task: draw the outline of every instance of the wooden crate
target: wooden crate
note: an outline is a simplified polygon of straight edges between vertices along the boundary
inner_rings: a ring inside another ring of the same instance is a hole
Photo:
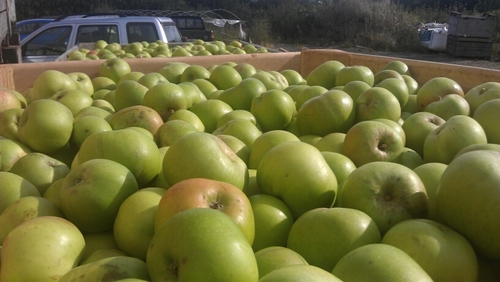
[[[447,38],[446,53],[452,56],[457,57],[462,57],[479,58],[488,59],[491,57],[492,47],[492,41],[490,38],[474,37],[457,36],[450,34],[448,34]]]
[[[448,33],[455,36],[474,37],[493,38],[496,33],[496,16],[489,14],[485,14],[481,16],[467,15],[463,15],[457,12],[451,12],[448,23]]]

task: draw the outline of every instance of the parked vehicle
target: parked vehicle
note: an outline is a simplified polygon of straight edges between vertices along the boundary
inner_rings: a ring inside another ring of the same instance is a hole
[[[20,21],[16,23],[17,28],[20,35],[20,40],[22,40],[34,31],[46,24],[51,22],[55,20],[52,18],[37,18],[35,19],[29,19]]]
[[[108,43],[118,43],[122,45],[126,45],[133,42],[153,42],[159,40],[167,43],[182,42],[181,35],[174,22],[171,18],[165,17],[131,16],[105,13],[101,14],[69,15],[60,17],[36,30],[21,41],[22,62],[41,62],[54,61],[68,50],[81,43],[92,43],[102,39]]]
[[[204,22],[202,18],[198,16],[186,15],[173,15],[169,17],[176,23],[177,27],[183,36],[190,40],[201,39],[205,41],[214,41],[214,32],[211,30],[207,30]]]

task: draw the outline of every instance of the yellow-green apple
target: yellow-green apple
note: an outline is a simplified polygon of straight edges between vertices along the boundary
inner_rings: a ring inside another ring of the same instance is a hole
[[[356,80],[348,83],[342,87],[342,91],[346,92],[353,100],[354,101],[366,90],[372,87],[364,81]]]
[[[188,108],[192,107],[194,104],[198,103],[203,100],[206,100],[206,98],[202,91],[199,89],[197,85],[191,82],[185,81],[187,82],[182,82],[178,84],[177,85],[181,87],[183,90],[186,101],[187,107]]]
[[[149,131],[153,136],[160,126],[164,123],[162,117],[155,110],[143,105],[136,105],[124,108],[114,113],[109,117],[108,121],[112,128],[115,130],[123,129],[131,127],[139,127]]]
[[[123,50],[127,53],[133,54],[134,56],[138,54],[142,51],[143,51],[144,47],[140,42],[132,42],[123,47]]]
[[[394,161],[403,150],[405,144],[400,134],[394,128],[387,124],[376,120],[369,120],[357,123],[348,130],[345,136],[342,148],[342,153],[352,160],[357,167],[373,161]]]
[[[116,85],[117,83],[112,80],[112,79],[105,76],[97,76],[92,78],[91,79],[92,83],[94,87],[94,93],[102,89],[112,90],[116,89]]]
[[[339,70],[335,78],[335,86],[344,86],[352,81],[365,81],[368,85],[373,86],[374,82],[374,75],[373,71],[369,68],[365,66],[361,65],[355,65],[353,66],[346,66]]]
[[[59,193],[61,186],[62,188],[62,183],[64,180],[64,178],[54,181],[51,185],[50,185],[42,196],[46,199],[50,201],[56,205],[58,207],[60,207]]]
[[[243,50],[248,54],[252,54],[257,52],[258,50],[255,46],[251,44],[246,44],[248,45],[243,46]]]
[[[325,159],[328,164],[334,173],[337,179],[339,186],[343,183],[349,174],[356,169],[355,165],[349,158],[342,154],[337,152],[327,151],[323,151],[321,152]]]
[[[260,162],[263,156],[271,149],[277,145],[284,142],[291,141],[300,141],[298,137],[291,133],[287,131],[283,130],[272,130],[263,133],[255,139],[251,148],[249,157],[248,168],[253,169],[257,169]]]
[[[133,173],[125,166],[115,161],[102,158],[100,159],[92,159],[81,163],[70,172],[65,178],[62,184],[59,196],[60,198],[60,207],[66,218],[76,225],[82,232],[87,233],[105,232],[113,229],[113,224],[121,204],[129,196],[138,191],[139,187]]]
[[[174,47],[170,49],[172,51],[171,56],[174,57],[184,57],[193,56],[193,55],[190,51],[189,49],[189,51],[185,48],[189,48],[186,46],[183,47],[179,46]]]
[[[279,82],[275,75],[268,71],[258,70],[256,73],[251,76],[251,78],[254,78],[259,80],[263,83],[267,90],[277,89],[282,90],[284,89],[283,84]]]
[[[154,86],[145,92],[142,104],[150,108],[155,110],[161,116],[164,121],[168,120],[168,118],[171,114],[177,110],[182,109],[187,109],[188,106],[185,94],[183,88],[178,85],[174,83],[168,82],[164,82]]]
[[[439,221],[437,212],[436,203],[436,196],[439,180],[447,166],[446,164],[434,162],[425,163],[414,168],[414,172],[419,176],[423,183],[426,189],[427,194],[429,199],[429,207],[428,218],[432,220]]]
[[[407,147],[404,147],[402,152],[400,154],[393,162],[401,164],[411,169],[413,169],[423,164],[424,162],[422,156],[419,154],[414,150]]]
[[[408,75],[402,75],[403,79],[404,79],[408,89],[410,95],[411,94],[416,94],[420,86],[419,84],[412,76]]]
[[[342,153],[342,149],[346,133],[337,132],[333,132],[335,133],[330,133],[324,136],[313,145],[319,150],[323,152],[324,151],[329,151],[338,153]]]
[[[454,230],[438,222],[427,219],[411,219],[399,223],[392,227],[383,237],[381,242],[398,248],[402,250],[415,260],[427,273],[435,281],[477,281],[478,273],[478,261],[474,250],[470,243],[460,234]]]
[[[411,71],[408,65],[404,62],[400,60],[393,60],[389,62],[383,67],[382,66],[382,70],[387,70],[387,69],[396,71],[402,75],[411,75]]]
[[[183,136],[189,134],[197,132],[203,132],[200,131],[187,121],[181,120],[169,120],[161,125],[158,129],[155,134],[155,139],[159,147],[164,147],[169,146],[178,139]]]
[[[252,99],[251,104],[250,111],[255,118],[263,132],[274,130],[283,130],[291,121],[296,112],[295,104],[292,98],[285,91],[277,89],[273,89],[264,92]]]
[[[330,90],[316,97],[311,98],[307,101],[298,109],[296,117],[297,126],[301,135],[313,135],[322,136],[322,137],[335,132],[346,133],[354,124],[356,112],[353,100],[347,93],[341,90]]]
[[[163,172],[166,180],[169,184],[173,185],[183,180],[191,178],[206,178],[226,182],[234,185],[243,190],[248,182],[248,172],[246,164],[218,137],[209,133],[203,132],[197,132],[180,137],[177,141],[170,145],[163,159]]]
[[[153,237],[147,255],[147,265],[152,282],[173,279],[192,281],[218,281],[228,279],[235,282],[240,281],[257,281],[259,277],[257,264],[254,253],[248,240],[241,230],[230,217],[219,211],[208,208],[192,208],[180,212],[174,215],[160,226]]]
[[[242,80],[242,78],[238,71],[231,66],[222,64],[213,69],[210,74],[209,81],[213,83],[219,90],[225,90],[235,86],[239,84]]]
[[[319,150],[309,144],[298,141],[286,141],[275,146],[271,149],[262,157],[257,169],[257,183],[263,192],[280,198],[291,210],[295,219],[304,213],[314,208],[331,206],[335,200],[338,186],[336,178],[333,172],[330,168]]]
[[[431,103],[426,106],[423,111],[433,113],[438,116],[446,120],[453,116],[458,115],[463,115],[470,116],[470,108],[469,104],[464,97],[457,94],[448,94],[443,97],[439,100]]]
[[[176,84],[180,83],[180,78],[185,69],[189,66],[189,64],[182,62],[168,62],[160,69],[157,71],[161,74],[170,82]]]
[[[115,240],[119,248],[124,251],[128,255],[145,261],[148,248],[155,231],[155,221],[158,205],[162,197],[167,190],[159,187],[146,187],[135,192],[125,199],[120,206],[114,222],[113,232]]]
[[[18,132],[18,136],[20,141],[32,149],[32,150],[48,154],[56,152],[64,147],[68,142],[70,138],[73,126],[73,113],[64,105],[56,101],[48,99],[40,99],[30,103],[24,110],[19,119]]]
[[[20,141],[18,135],[18,126],[20,117],[24,110],[23,108],[12,108],[0,112],[0,136],[7,138],[14,141]]]
[[[204,125],[200,118],[194,113],[193,112],[186,109],[181,109],[176,111],[170,115],[167,121],[176,120],[182,120],[187,122],[194,126],[198,131],[203,132],[205,129]]]
[[[496,219],[500,215],[499,198],[500,176],[497,172],[500,166],[499,158],[500,152],[491,150],[476,150],[460,155],[448,164],[439,181],[436,197],[437,212],[441,222],[463,235],[472,245],[479,256],[496,260],[500,260],[500,241],[498,235],[500,224]]]
[[[331,271],[340,259],[349,252],[364,245],[381,242],[381,235],[378,226],[372,218],[360,210],[348,208],[334,207],[332,208],[316,208],[305,213],[295,220],[288,236],[286,247],[292,249],[306,259],[309,264],[319,267],[327,271]]]
[[[361,94],[358,97],[354,102],[355,106],[356,120],[357,122],[381,118],[388,119],[394,121],[398,121],[401,115],[401,106],[399,101],[394,94],[385,88],[376,86],[366,90]]]
[[[500,99],[493,99],[484,102],[474,111],[473,118],[475,120],[480,124],[485,132],[487,137],[488,143],[500,144],[500,132],[498,129],[498,125],[496,122],[500,116]]]
[[[40,197],[41,195],[38,190],[32,183],[20,176],[16,174],[6,171],[0,171],[0,184],[1,182],[0,191],[0,216],[4,210],[13,203],[23,197],[30,196],[36,196]]]
[[[25,222],[20,225],[10,233],[1,248],[1,255],[2,269],[0,276],[0,281],[48,281],[59,278],[78,265],[85,248],[85,241],[83,235],[74,224],[63,218],[55,216],[43,216]],[[30,268],[30,272],[25,270]]]
[[[151,137],[143,133],[132,128],[127,128],[118,130],[97,132],[88,137],[82,144],[78,154],[78,165],[92,159],[107,159],[115,161],[123,165],[129,169],[135,177],[140,187],[143,187],[155,179],[161,169],[161,160],[157,145]]]
[[[464,96],[465,100],[469,103],[470,107],[470,112],[472,116],[478,107],[487,101],[500,98],[500,82],[490,81],[492,82],[486,82],[476,86],[467,91]]]
[[[217,125],[219,119],[225,114],[229,112],[234,111],[231,106],[225,102],[217,99],[209,99],[196,104],[192,106],[189,110],[196,114],[200,118],[203,123],[205,127],[205,132],[211,133],[218,128]]]
[[[427,105],[435,101],[442,99],[445,95],[452,94],[456,94],[464,97],[464,92],[462,88],[459,83],[452,79],[447,77],[434,77],[429,80],[422,85],[419,89],[417,93],[417,102],[418,110],[423,111]]]
[[[342,207],[358,209],[369,215],[377,224],[382,235],[386,233],[389,229],[397,223],[408,219],[417,218],[426,218],[428,214],[428,197],[423,183],[419,177],[413,170],[398,163],[375,161],[358,167],[348,175],[342,186],[341,192],[339,196]]]
[[[99,65],[98,72],[98,76],[104,76],[109,78],[117,84],[121,77],[130,72],[131,72],[131,68],[129,64],[125,59],[120,58],[116,57],[107,59]]]
[[[337,264],[331,273],[343,281],[372,281],[411,282],[415,281],[424,282],[434,281],[414,259],[399,248],[386,244],[380,243],[362,246],[346,254]]]
[[[171,55],[171,51],[168,45],[158,45],[158,46],[154,48],[152,53],[152,57],[162,57],[162,56],[166,57],[170,57]]]
[[[126,80],[130,80],[137,81],[143,76],[144,76],[144,73],[140,71],[131,71],[131,72],[124,74],[126,75],[121,76],[120,80],[116,83],[118,84]]]
[[[90,115],[97,116],[103,118],[107,120],[111,117],[112,113],[108,110],[101,108],[93,106],[91,106],[83,109],[74,116],[74,122],[76,122],[79,118]]]
[[[250,111],[252,103],[252,100],[256,97],[260,97],[261,94],[267,91],[267,89],[264,84],[261,80],[251,77],[243,79],[238,85],[222,91],[216,98],[225,102],[231,106],[235,110],[243,110]]]
[[[416,151],[419,155],[423,157],[423,148],[425,140],[428,134],[433,130],[444,123],[446,121],[438,116],[432,113],[426,112],[417,112],[410,115],[404,122],[401,126],[404,131],[406,137],[406,141],[405,146]]]
[[[322,139],[322,136],[317,135],[313,135],[309,134],[311,135],[300,135],[299,138],[300,141],[314,146]]]
[[[250,152],[250,148],[242,141],[238,138],[234,136],[225,134],[218,134],[217,136],[235,153],[246,164],[248,165],[249,158]]]
[[[485,131],[478,122],[471,117],[463,115],[457,115],[450,118],[441,125],[429,132],[425,139],[423,147],[423,158],[424,162],[440,162],[445,164],[449,164],[456,154],[462,149],[470,145],[477,144],[487,144],[487,137]]]
[[[70,169],[68,165],[59,160],[42,153],[36,152],[31,152],[18,159],[18,161],[14,163],[10,171],[24,178],[34,185],[39,191],[42,196],[53,181],[66,177],[65,176],[69,173]]]
[[[110,113],[115,113],[116,111],[115,107],[108,101],[104,99],[94,99],[91,106],[92,106],[103,109],[109,112]],[[115,91],[112,92],[115,93]]]
[[[257,72],[256,68],[251,64],[250,63],[242,62],[243,63],[239,63],[232,68],[234,68],[236,69],[243,79],[250,77]]]
[[[113,130],[111,126],[106,119],[100,116],[94,115],[86,115],[88,116],[83,116],[75,121],[73,125],[73,130],[69,141],[71,146],[74,150],[78,151],[83,143],[87,137],[94,133],[102,131],[109,131]]]
[[[79,266],[82,265],[92,263],[94,262],[105,258],[122,256],[126,256],[131,257],[121,250],[117,249],[100,249],[92,252],[85,260],[81,260]],[[72,277],[72,279],[74,279],[73,275],[81,270],[83,268],[78,268],[78,270],[72,271],[70,274],[69,272],[65,275],[64,279],[69,279],[67,278]]]
[[[260,128],[260,126],[257,122],[256,118],[255,117],[250,111],[244,110],[235,110],[228,112],[222,116],[221,116],[217,122],[217,128],[221,127],[222,126],[226,123],[232,120],[237,119],[247,119],[258,127]]]
[[[259,137],[262,133],[260,129],[253,123],[247,119],[234,119],[224,124],[220,127],[213,131],[212,134],[217,136],[220,135],[230,135],[235,137],[242,141],[250,150],[255,140],[255,139]]]
[[[5,111],[11,109],[22,109],[22,105],[21,102],[12,91],[6,88],[0,87],[0,114]]]
[[[185,68],[180,77],[180,82],[189,82],[199,78],[204,79],[209,79],[211,74],[206,67],[196,64],[192,64],[194,65],[190,65],[186,68]]]
[[[164,76],[159,73],[159,72],[154,71],[145,74],[138,78],[137,81],[138,82],[148,88],[148,89],[151,88],[156,85],[163,82],[166,82],[167,80]]]
[[[175,215],[185,210],[197,208],[203,208],[216,210],[226,214],[243,233],[251,246],[255,237],[255,227],[254,216],[251,203],[241,189],[229,183],[216,180],[201,178],[190,178],[172,185],[162,197],[158,205],[154,225],[156,232],[171,218]]]
[[[392,120],[381,118],[379,119],[375,119],[373,120],[378,121],[386,124],[392,127],[401,137],[403,141],[403,143],[406,143],[406,135],[401,125],[397,122]]]
[[[33,84],[31,94],[31,101],[40,99],[49,98],[54,94],[59,91],[67,89],[77,89],[77,85],[74,79],[70,76],[62,71],[56,70],[46,70],[39,74],[36,78]]]
[[[256,252],[269,247],[277,246],[286,247],[289,232],[294,222],[294,219],[291,211],[283,201],[277,197],[266,194],[256,194],[249,197],[248,198],[252,207],[255,223],[255,238],[252,245],[254,252]]]
[[[285,76],[278,71],[274,70],[269,70],[271,71],[267,71],[275,77],[277,82],[280,83],[281,87],[281,90],[286,89],[289,85],[288,81]]]
[[[87,73],[78,71],[76,72],[71,72],[67,74],[69,76],[74,80],[76,84],[76,88],[86,93],[90,96],[95,92],[94,87],[92,81],[90,77]]]
[[[148,270],[145,261],[139,259],[134,257],[123,255],[118,255],[120,250],[108,250],[117,253],[113,256],[98,258],[92,261],[85,262],[72,269],[62,276],[59,281],[63,282],[76,281],[80,280],[84,277],[92,281],[100,281],[108,279],[108,277],[112,277],[113,281],[147,281],[149,278]],[[98,252],[107,251],[105,250],[99,250]]]
[[[330,272],[322,269],[313,265],[305,264],[295,264],[281,267],[274,270],[261,277],[259,281],[263,282],[282,281],[313,281],[334,282],[338,282],[342,281],[339,279]]]
[[[12,232],[17,227],[22,223],[38,217],[51,216],[64,217],[64,216],[59,207],[50,201],[40,196],[24,196],[7,206],[0,216],[0,244],[5,246],[8,234]]]
[[[311,99],[329,91],[328,89],[322,86],[318,85],[313,85],[315,86],[309,86],[303,89],[297,95],[296,100],[295,98],[296,105],[296,109],[299,110],[302,105],[303,104],[307,101]]]
[[[106,232],[92,233],[83,233],[85,239],[86,245],[84,253],[81,261],[85,261],[94,253],[99,250],[110,249],[119,249],[117,245],[112,231],[104,231]]]
[[[281,246],[271,246],[259,250],[255,252],[259,273],[260,278],[272,271],[280,268],[292,265],[310,265],[301,255],[294,251],[288,248]]]
[[[144,100],[145,94],[149,89],[145,86],[137,81],[133,80],[124,80],[116,84],[116,88],[114,91],[114,101],[113,105],[116,111],[118,111],[131,106],[142,105]]]
[[[10,89],[3,87],[0,86],[0,91],[8,91],[13,94],[19,100],[21,104],[21,108],[23,108],[24,109],[28,103],[27,96],[26,96],[22,93],[13,89]]]
[[[81,90],[77,89],[67,89],[59,91],[54,94],[49,98],[58,102],[66,106],[72,112],[73,116],[77,113],[82,109],[86,107],[91,106],[94,100],[91,96]]]
[[[196,79],[192,81],[191,82],[197,85],[200,90],[204,95],[206,99],[208,99],[212,93],[218,90],[216,86],[208,80],[206,79]]]
[[[285,77],[287,81],[289,86],[296,85],[306,85],[306,83],[307,83],[305,79],[297,70],[291,69],[285,69],[280,71],[280,73]]]
[[[345,67],[345,65],[339,61],[335,60],[329,60],[322,63],[312,70],[306,77],[307,85],[313,86],[316,85],[322,86],[327,89],[330,89],[336,86],[335,83],[337,74],[341,69]]]
[[[376,85],[375,86],[384,88],[390,91],[398,100],[400,104],[400,107],[403,108],[407,102],[409,96],[409,92],[407,84],[403,81],[397,78],[387,78],[382,81]]]
[[[383,69],[375,73],[374,74],[374,84],[372,85],[376,85],[378,84],[382,81],[388,78],[396,78],[401,80],[404,81],[404,79],[401,74],[397,71],[389,69]]]
[[[69,61],[73,61],[82,60],[86,59],[86,54],[82,52],[79,50],[75,50],[68,54],[67,59]]]
[[[285,89],[283,90],[286,92],[291,96],[294,101],[296,101],[299,94],[305,89],[311,87],[311,86],[305,84],[301,84],[299,85],[292,85]]]

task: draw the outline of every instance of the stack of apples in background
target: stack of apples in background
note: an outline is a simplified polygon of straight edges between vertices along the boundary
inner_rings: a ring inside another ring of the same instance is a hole
[[[27,91],[0,89],[0,170],[0,282],[23,281],[447,281],[495,281],[500,275],[500,135],[497,122],[500,118],[500,82],[483,83],[465,92],[458,82],[439,76],[419,85],[406,64],[395,59],[377,73],[364,66],[347,66],[336,60],[323,62],[306,77],[294,70],[260,71],[249,63],[228,62],[208,67],[168,61],[162,68],[148,73],[133,71],[125,58],[104,59],[95,78],[80,72],[44,71]]]

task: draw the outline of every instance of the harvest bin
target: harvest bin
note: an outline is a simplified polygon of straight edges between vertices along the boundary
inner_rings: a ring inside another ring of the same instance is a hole
[[[421,85],[433,77],[444,76],[459,82],[465,92],[473,87],[485,82],[494,81],[500,81],[500,71],[496,70],[414,60],[352,53],[334,49],[310,49],[299,52],[267,53],[261,54],[225,55],[197,57],[153,58],[131,59],[129,63],[133,71],[149,72],[158,70],[168,62],[175,61],[181,61],[191,64],[197,64],[207,67],[229,61],[237,63],[249,63],[262,70],[279,70],[290,69],[297,70],[305,77],[314,69],[322,63],[329,60],[337,60],[346,65],[363,65],[369,67],[375,72],[379,70],[392,60],[399,60],[405,62],[409,67],[415,80]],[[0,65],[0,86],[16,90],[22,93],[32,86],[37,76],[46,70],[53,69],[68,73],[78,71],[87,73],[91,77],[97,76],[98,66],[104,61],[100,60],[91,61],[68,61],[37,63],[13,64]]]

